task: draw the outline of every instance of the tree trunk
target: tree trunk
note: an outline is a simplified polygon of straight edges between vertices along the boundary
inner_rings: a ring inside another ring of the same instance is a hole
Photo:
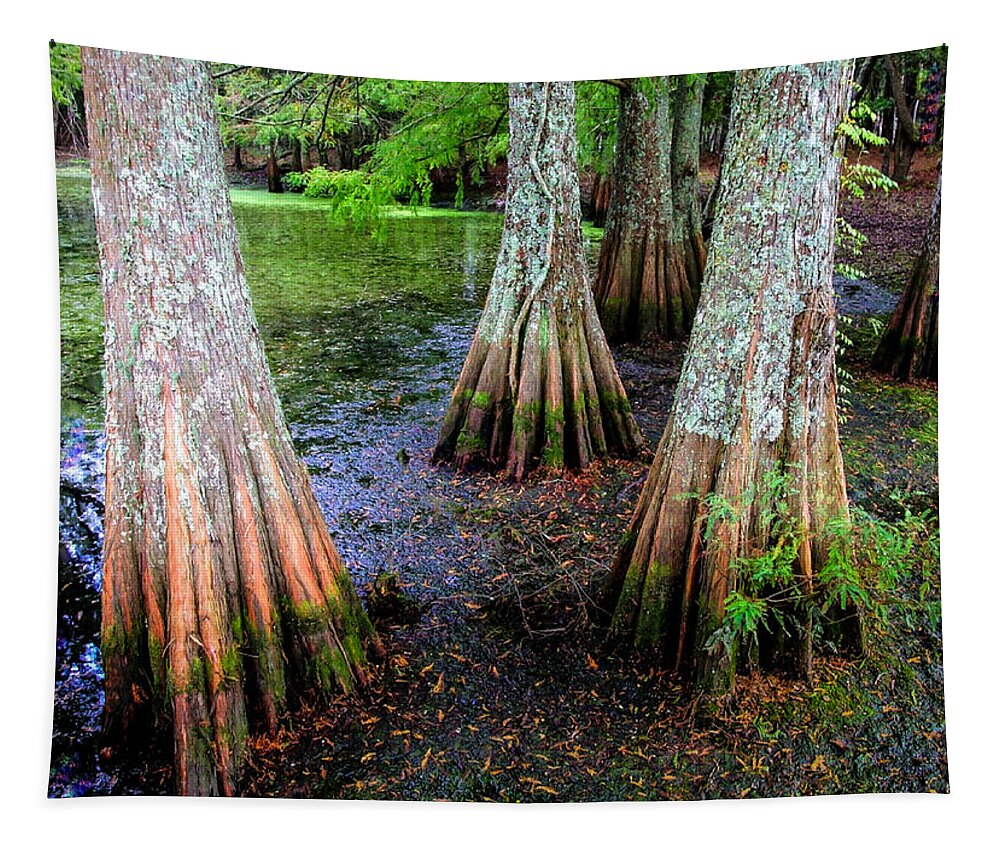
[[[890,176],[890,172],[892,152],[895,146],[896,134],[895,106],[892,100],[892,89],[887,70],[883,69],[884,79],[882,85],[882,96],[889,105],[881,111],[882,123],[880,134],[886,138],[888,143],[882,147],[882,157],[881,170],[884,175]]]
[[[592,221],[594,226],[601,228],[605,227],[613,183],[613,178],[607,175],[597,174],[594,179],[591,204],[592,208]]]
[[[539,458],[546,467],[585,467],[596,455],[635,453],[643,441],[630,409],[596,312],[587,276],[582,240],[576,155],[574,90],[572,83],[510,84],[510,145],[504,227],[498,259],[483,314],[447,411],[434,455],[436,460],[454,459],[461,469],[476,461],[504,465],[512,478],[519,481]]]
[[[301,141],[297,138],[292,140],[292,168],[294,172],[301,173],[304,171],[303,164],[303,154]]]
[[[793,546],[795,585],[807,596],[828,555],[827,523],[847,515],[847,496],[838,436],[834,359],[835,308],[832,282],[839,162],[833,139],[848,89],[847,62],[742,71],[737,78],[717,216],[700,303],[673,408],[625,541],[618,554],[602,600],[614,638],[655,654],[674,670],[692,670],[700,683],[713,690],[730,688],[741,647],[725,638],[724,622],[728,595],[742,586],[738,565],[776,545],[772,537],[778,511],[799,530]],[[804,608],[787,614],[799,620],[784,651],[800,673],[810,669],[812,625]],[[780,496],[772,486],[778,473],[787,481]]]
[[[276,147],[276,141],[272,139],[270,143],[269,151],[266,166],[266,176],[268,192],[277,194],[283,192],[280,170],[278,165]]]
[[[693,289],[700,286],[704,273],[706,258],[706,250],[702,232],[700,186],[700,140],[701,118],[706,79],[704,74],[677,77],[675,85],[673,119],[672,161],[671,166],[675,223],[675,237],[683,245],[688,279]]]
[[[235,170],[242,171],[244,168],[242,157],[242,151],[241,147],[238,143],[234,143],[233,149],[234,153],[233,165]]]
[[[913,157],[918,145],[918,135],[913,120],[911,108],[906,96],[902,78],[892,56],[885,56],[885,63],[896,111],[898,123],[895,145],[896,158],[892,178],[896,182],[900,184],[906,181]]]
[[[638,339],[652,332],[671,339],[681,339],[689,330],[696,302],[687,276],[685,244],[674,236],[674,210],[672,202],[670,92],[666,78],[655,78],[648,82],[653,88],[648,97],[640,80],[619,89],[619,116],[613,180],[608,215],[598,263],[594,292],[602,325],[609,340]]]
[[[871,90],[875,91],[872,82],[875,68],[877,64],[878,56],[871,56],[865,58],[861,63],[859,68],[855,76],[855,86],[851,98],[851,106],[857,104]]]
[[[938,297],[939,275],[941,178],[939,173],[938,182],[921,250],[906,288],[889,321],[872,361],[872,368],[890,374],[902,381],[908,381],[915,377],[937,378]]]
[[[892,173],[892,179],[898,184],[904,183],[908,178],[909,172],[916,149],[916,145],[908,140],[904,133],[897,134],[896,143],[894,150],[895,160]]]
[[[718,173],[703,208],[702,217],[702,232],[705,245],[710,242],[716,214],[719,195],[721,190],[722,162],[723,155],[720,153]],[[723,153],[728,133],[728,118],[722,126],[719,150]]]
[[[105,678],[105,727],[110,736],[129,734],[139,713],[172,718],[177,790],[188,795],[236,793],[249,722],[257,719],[272,732],[293,693],[304,687],[348,691],[369,681],[368,653],[381,648],[328,533],[303,465],[296,457],[266,362],[251,306],[226,182],[211,79],[204,65],[183,60],[84,48],[82,56],[92,160],[92,181],[105,310],[106,425],[107,453],[101,641]]]

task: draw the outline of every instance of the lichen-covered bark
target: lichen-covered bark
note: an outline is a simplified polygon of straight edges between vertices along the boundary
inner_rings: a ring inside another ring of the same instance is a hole
[[[675,239],[679,241],[683,249],[685,266],[691,287],[700,286],[704,273],[706,258],[706,250],[702,232],[700,185],[699,179],[701,119],[706,79],[706,74],[679,76],[674,82],[672,158],[671,169],[673,184],[674,221]]]
[[[629,81],[620,88],[619,115],[612,190],[594,287],[595,301],[608,340],[637,339],[652,333],[677,340],[687,333],[694,315],[695,297],[688,280],[684,244],[674,237],[674,209],[672,201],[670,91],[666,78],[656,78],[646,81]]]
[[[939,275],[941,179],[940,174],[922,247],[906,288],[889,321],[872,361],[873,368],[890,374],[902,381],[909,381],[915,377],[937,378],[938,297]]]
[[[847,64],[836,62],[748,71],[738,74],[717,218],[700,303],[672,412],[624,543],[619,552],[603,599],[613,637],[656,654],[673,669],[692,669],[700,682],[714,689],[731,684],[736,656],[717,638],[728,594],[735,589],[735,563],[773,544],[769,532],[773,505],[763,484],[770,471],[779,470],[791,478],[787,509],[804,531],[794,571],[808,591],[829,552],[824,529],[847,510],[846,488],[838,438],[834,362],[833,242],[839,166],[833,137],[847,89]],[[798,670],[809,671],[812,636],[808,623],[792,637]],[[722,501],[735,508],[733,515],[718,517],[710,530],[705,523],[708,510]]]
[[[272,731],[295,688],[350,689],[369,678],[368,652],[380,647],[327,531],[304,467],[296,457],[266,364],[249,297],[224,172],[210,77],[202,63],[84,48],[82,55],[92,162],[92,182],[105,311],[107,477],[101,638],[105,680],[105,728],[112,737],[133,732],[137,715],[172,719],[177,789],[182,794],[233,794],[237,787],[249,721],[256,717]]]
[[[611,453],[630,454],[643,445],[598,318],[587,278],[581,231],[573,84],[561,83],[510,84],[510,144],[505,219],[499,255],[484,310],[448,408],[434,455],[436,460],[454,459],[460,468],[478,461],[503,467],[517,481],[538,461],[549,467],[585,467],[593,458]]]

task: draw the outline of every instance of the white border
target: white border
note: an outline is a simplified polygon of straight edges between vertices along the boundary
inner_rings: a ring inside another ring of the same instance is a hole
[[[990,399],[996,384],[990,322],[997,314],[996,267],[985,251],[994,247],[995,158],[995,28],[971,2],[835,4],[709,2],[676,8],[627,0],[610,3],[470,2],[371,2],[352,9],[334,2],[208,4],[205,0],[147,4],[130,2],[52,3],[13,7],[5,12],[2,205],[4,407],[0,491],[6,584],[1,652],[13,663],[4,669],[2,798],[5,834],[45,848],[51,839],[71,848],[205,846],[214,841],[257,847],[501,847],[630,847],[635,840],[663,848],[687,841],[736,847],[932,847],[959,838],[963,828],[985,827],[995,782],[992,626],[997,597],[994,487],[997,477]],[[54,184],[46,41],[51,37],[66,42],[337,73],[440,79],[582,78],[687,72],[836,58],[949,44],[941,314],[941,443],[947,720],[953,794],[946,796],[864,796],[746,802],[515,806],[270,801],[95,800],[68,802],[45,801],[51,713],[55,594],[58,415],[58,312]]]

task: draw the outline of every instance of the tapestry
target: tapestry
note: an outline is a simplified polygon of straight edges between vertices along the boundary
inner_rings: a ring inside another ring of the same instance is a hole
[[[62,406],[56,679],[49,796],[166,795],[554,803],[948,791],[941,633],[937,442],[938,271],[947,48],[737,71],[569,82],[459,83],[380,79],[181,59],[50,43],[59,235]]]

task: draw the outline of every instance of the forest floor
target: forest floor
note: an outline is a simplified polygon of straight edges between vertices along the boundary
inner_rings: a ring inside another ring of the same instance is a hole
[[[389,654],[379,685],[365,694],[300,709],[277,737],[255,737],[245,791],[248,795],[515,801],[718,798],[890,791],[947,791],[941,634],[933,606],[919,605],[921,596],[938,599],[938,575],[911,578],[888,624],[871,626],[868,653],[864,659],[819,658],[813,685],[759,673],[744,673],[730,698],[705,698],[648,664],[607,652],[588,613],[640,492],[647,461],[606,461],[578,474],[535,473],[521,486],[484,473],[463,474],[428,464],[438,403],[417,402],[384,434],[372,435],[362,474],[372,508],[358,513],[354,531],[368,542],[348,550],[367,553],[367,575],[396,574],[405,597],[378,605],[370,582],[366,593]],[[934,184],[934,161],[918,158],[910,183],[900,193],[849,204],[844,215],[872,238],[859,262],[881,286],[840,281],[841,310],[853,315],[843,329],[852,342],[842,360],[846,409],[842,437],[852,505],[888,520],[927,510],[928,523],[937,522],[937,392],[934,384],[900,385],[870,372],[865,365],[878,336],[868,317],[889,311],[916,255]],[[653,448],[666,422],[683,356],[683,345],[616,348],[615,357],[639,423]],[[411,457],[404,464],[396,458],[401,445]]]
[[[517,801],[565,801],[763,797],[787,795],[948,790],[940,622],[920,598],[939,599],[939,573],[910,579],[888,624],[872,626],[865,658],[819,657],[812,685],[760,672],[743,672],[729,698],[703,697],[655,667],[604,648],[589,605],[607,573],[642,487],[649,459],[604,461],[576,474],[535,472],[520,486],[483,471],[464,473],[428,462],[446,396],[424,389],[349,412],[365,440],[351,455],[312,443],[305,457],[322,504],[337,490],[333,534],[385,641],[387,656],[376,685],[364,693],[299,707],[275,736],[255,735],[242,793],[250,796]],[[934,384],[900,385],[872,373],[864,366],[878,337],[868,318],[889,310],[915,256],[933,189],[934,161],[918,157],[912,182],[890,199],[872,197],[843,211],[871,237],[868,254],[854,264],[872,269],[876,284],[839,282],[841,309],[853,315],[842,329],[853,342],[841,359],[846,406],[842,440],[852,505],[887,519],[924,511],[937,522],[937,396]],[[666,424],[684,353],[681,343],[618,347],[614,354],[636,416],[652,449]],[[142,765],[118,769],[110,791],[169,792],[169,752],[142,755]],[[381,573],[398,576],[401,598],[381,597],[374,586]],[[429,385],[448,388],[448,375],[426,376]],[[468,340],[438,341],[462,355]]]
[[[931,616],[917,608],[875,636],[868,658],[857,660],[822,658],[812,687],[776,676],[742,675],[731,699],[702,698],[654,667],[607,653],[588,615],[588,603],[605,576],[640,490],[648,466],[642,461],[609,461],[574,475],[536,475],[517,487],[489,474],[461,475],[427,464],[427,451],[416,451],[407,465],[371,473],[370,488],[402,508],[392,521],[361,520],[372,536],[391,536],[382,568],[398,575],[408,603],[388,610],[376,621],[390,654],[379,685],[366,694],[303,709],[277,737],[255,738],[247,795],[518,801],[715,798],[884,791],[947,791],[940,633]],[[933,388],[900,387],[859,372],[844,433],[844,450],[855,504],[890,517],[901,506],[936,506],[936,408]],[[616,357],[643,430],[653,443],[665,423],[683,352],[678,345],[653,350],[617,350]],[[409,432],[406,445],[431,445],[433,433]],[[393,458],[392,442],[381,450]]]

